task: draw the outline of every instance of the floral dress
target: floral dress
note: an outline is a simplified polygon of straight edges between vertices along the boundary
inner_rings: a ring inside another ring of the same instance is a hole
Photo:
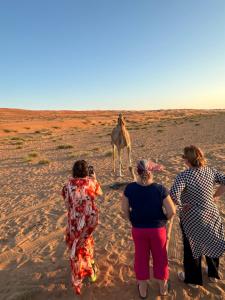
[[[93,262],[94,242],[92,235],[93,232],[98,223],[98,210],[94,202],[96,196],[102,194],[102,191],[98,182],[94,178],[86,177],[84,178],[71,178],[63,188],[62,193],[68,212],[68,218],[66,232],[66,243],[70,250],[70,255],[71,277],[72,285],[76,293],[80,295],[83,279],[87,276],[92,276],[94,271],[92,266]]]

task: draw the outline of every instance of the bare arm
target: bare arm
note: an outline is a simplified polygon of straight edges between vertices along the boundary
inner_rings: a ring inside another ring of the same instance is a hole
[[[163,201],[163,207],[165,208],[166,214],[167,219],[169,220],[174,216],[176,212],[176,208],[170,196],[168,195]]]
[[[172,200],[170,196],[167,196],[163,201],[163,207],[164,207],[167,218],[169,221],[167,223],[167,250],[168,252],[169,242],[171,235],[173,223],[173,218],[176,212],[176,208],[175,205]]]
[[[125,219],[129,220],[129,215],[130,211],[129,210],[129,205],[128,200],[123,194],[122,198],[121,205],[122,214]]]
[[[217,188],[216,192],[215,192],[213,197],[216,198],[221,196],[225,191],[225,185],[221,185]]]

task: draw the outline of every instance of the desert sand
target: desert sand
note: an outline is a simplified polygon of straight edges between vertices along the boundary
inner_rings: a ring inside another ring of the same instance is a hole
[[[134,249],[130,232],[130,224],[121,217],[120,208],[120,198],[125,184],[131,180],[128,169],[126,152],[123,159],[124,177],[119,178],[112,173],[112,162],[110,140],[110,133],[116,122],[118,111],[89,111],[85,112],[59,111],[31,111],[7,109],[0,109],[0,271],[0,300],[54,300],[61,299],[104,300],[132,300],[139,299],[133,269],[133,257]],[[124,112],[131,137],[133,165],[139,158],[151,158],[165,165],[165,171],[155,176],[155,180],[170,187],[177,173],[184,169],[181,157],[183,146],[195,143],[204,150],[209,164],[221,171],[225,172],[225,110],[166,110],[164,111],[128,111]],[[64,234],[66,223],[66,212],[60,190],[70,174],[73,161],[83,158],[95,167],[97,178],[101,184],[104,194],[103,199],[97,200],[100,211],[100,223],[94,235],[96,247],[96,259],[99,269],[99,276],[96,283],[83,288],[83,294],[79,297],[73,293],[70,283],[70,270],[67,251],[64,241]],[[182,270],[182,243],[177,216],[174,222],[169,250],[170,274],[172,289],[169,295],[163,299],[225,299],[225,283],[222,279],[217,283],[210,283],[204,271],[204,287],[195,290],[178,281],[176,274],[178,270]],[[160,299],[157,283],[151,278],[149,299]],[[225,195],[218,200],[218,206],[223,217],[225,216]],[[225,275],[225,260],[221,258],[221,276]]]

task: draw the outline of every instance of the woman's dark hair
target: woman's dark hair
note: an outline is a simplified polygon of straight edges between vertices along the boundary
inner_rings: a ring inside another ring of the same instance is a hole
[[[88,176],[88,165],[86,161],[84,160],[79,160],[75,162],[73,166],[72,172],[72,176],[75,178],[83,178],[87,176]]]

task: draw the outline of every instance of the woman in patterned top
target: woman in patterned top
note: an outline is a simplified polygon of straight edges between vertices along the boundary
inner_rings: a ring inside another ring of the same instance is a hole
[[[177,176],[170,192],[171,197],[175,203],[179,206],[180,212],[180,223],[183,237],[184,253],[184,272],[178,272],[179,279],[195,288],[199,285],[203,284],[202,279],[201,258],[204,254],[208,267],[208,276],[210,281],[214,282],[218,279],[220,279],[218,271],[219,265],[219,258],[225,251],[225,240],[223,224],[217,207],[213,199],[224,192],[225,179],[225,175],[213,168],[207,167],[204,155],[200,149],[192,145],[184,148],[184,152],[183,159],[188,168]],[[217,184],[222,184],[214,194],[214,187]]]
[[[73,169],[73,177],[69,179],[67,184],[63,187],[62,194],[65,201],[68,212],[68,216],[66,234],[66,242],[70,252],[71,279],[73,288],[77,294],[80,294],[83,280],[87,277],[93,282],[96,280],[96,270],[93,259],[94,245],[92,234],[98,223],[98,210],[95,203],[95,197],[102,194],[100,186],[95,178],[95,174],[94,173],[89,176],[87,161],[82,160],[75,162]]]

